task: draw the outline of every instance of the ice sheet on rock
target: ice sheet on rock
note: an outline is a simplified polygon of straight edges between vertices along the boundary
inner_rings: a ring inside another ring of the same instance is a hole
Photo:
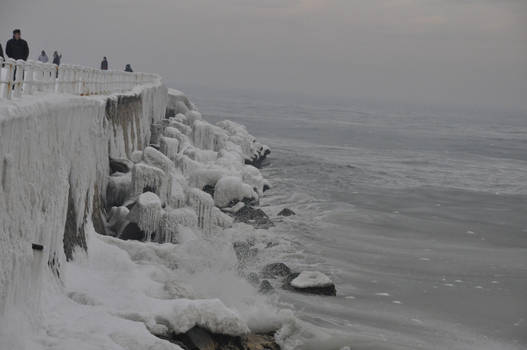
[[[174,170],[174,165],[173,161],[166,156],[166,155],[154,148],[149,146],[144,149],[143,154],[143,158],[144,162],[155,167],[159,168],[168,174]]]
[[[180,208],[178,209],[170,209],[164,212],[160,227],[160,238],[158,241],[161,243],[166,242],[177,243],[182,241],[179,236],[183,226],[191,228],[198,226],[198,218],[195,211],[190,208]]]
[[[324,287],[331,286],[333,283],[330,278],[326,275],[318,271],[302,271],[296,278],[291,281],[291,285],[296,288]]]
[[[202,149],[209,150],[218,151],[225,147],[225,143],[228,138],[227,133],[222,129],[207,122],[198,120],[193,123],[192,139],[194,146],[198,147]]]
[[[215,205],[221,208],[227,206],[231,201],[236,200],[242,201],[245,198],[256,198],[258,197],[251,186],[243,182],[240,178],[233,176],[225,176],[220,179],[216,184],[214,194],[214,201]]]
[[[170,189],[170,193],[168,197],[168,201],[167,202],[170,207],[175,208],[179,208],[185,205],[187,201],[187,197],[185,191],[186,186],[185,182],[183,177],[178,179],[177,173],[171,174],[171,179],[172,183]]]
[[[191,188],[188,193],[188,197],[189,205],[193,207],[197,215],[198,219],[198,227],[206,233],[210,233],[212,227],[213,221],[212,210],[214,207],[214,201],[211,196],[207,193],[199,189],[195,188]]]
[[[132,183],[133,195],[138,195],[146,191],[150,191],[156,193],[162,201],[163,203],[166,202],[171,183],[169,183],[169,176],[159,168],[143,163],[136,163],[132,170]]]
[[[160,198],[155,193],[149,192],[145,192],[138,196],[137,201],[128,214],[128,220],[137,224],[146,234],[146,241],[152,241],[152,233],[158,232],[161,219],[163,215],[163,211]]]
[[[175,161],[179,152],[179,147],[180,143],[178,139],[170,137],[165,136],[161,136],[160,139],[160,151],[164,154],[173,162]]]

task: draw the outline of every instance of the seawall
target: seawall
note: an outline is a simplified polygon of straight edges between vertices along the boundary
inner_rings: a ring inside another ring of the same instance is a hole
[[[93,223],[96,228],[102,225],[100,214],[104,200],[110,158],[129,158],[133,151],[143,149],[149,143],[151,125],[165,117],[167,101],[167,90],[160,80],[155,83],[134,88],[131,92],[106,96],[81,97],[69,95],[52,95],[30,96],[18,100],[3,101],[0,106],[0,319],[11,310],[16,310],[24,318],[31,318],[40,313],[40,293],[45,279],[56,278],[58,285],[64,262],[71,258],[76,247],[86,248],[85,226]]]

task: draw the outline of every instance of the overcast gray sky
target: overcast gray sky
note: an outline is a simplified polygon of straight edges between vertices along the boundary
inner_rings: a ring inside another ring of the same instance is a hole
[[[475,104],[525,109],[527,97],[527,0],[88,0],[0,0],[0,34],[4,45],[14,27],[19,27],[31,47],[31,57],[35,59],[42,47],[50,54],[55,48],[64,53],[64,61],[88,65],[98,65],[102,55],[108,56],[111,68],[120,70],[129,62],[137,70],[158,72],[169,82],[176,82],[174,87],[184,90],[186,84],[206,85],[217,88],[259,89],[345,97],[455,104]]]

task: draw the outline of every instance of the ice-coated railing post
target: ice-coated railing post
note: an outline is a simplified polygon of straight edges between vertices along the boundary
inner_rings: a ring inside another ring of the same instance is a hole
[[[17,98],[22,96],[22,88],[24,72],[24,68],[25,62],[22,60],[17,60],[15,63],[15,73],[14,86],[13,97]]]
[[[27,60],[25,66],[24,73],[23,94],[26,95],[31,95],[33,91],[33,74],[35,62],[32,60]]]
[[[13,86],[13,79],[15,62],[13,59],[9,58],[8,57],[5,61],[6,73],[6,87],[5,85],[6,91],[6,96],[4,96],[8,99],[11,99]]]
[[[73,73],[72,79],[72,83],[71,87],[72,91],[73,94],[80,95],[81,93],[81,88],[80,77],[81,73],[80,68],[77,64],[72,67],[72,75]]]

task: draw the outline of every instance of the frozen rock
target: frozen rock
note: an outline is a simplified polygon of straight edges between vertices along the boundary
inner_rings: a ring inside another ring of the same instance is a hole
[[[323,295],[327,295],[336,296],[336,289],[334,284],[328,276],[318,271],[304,271],[299,274],[295,273],[288,276],[285,283],[285,288],[289,287],[294,290],[306,293]]]
[[[174,168],[174,164],[172,160],[171,160],[161,152],[150,146],[144,149],[143,154],[143,160],[148,164],[161,169],[166,173],[170,173]]]
[[[128,220],[133,223],[136,223],[139,228],[146,233],[145,237],[146,241],[151,241],[155,238],[155,234],[159,229],[160,222],[163,215],[163,212],[160,199],[155,193],[149,192],[145,192],[138,196],[137,201],[128,214]]]
[[[214,197],[214,201],[216,205],[221,208],[226,206],[234,200],[240,201],[244,199],[255,199],[259,198],[251,186],[245,183],[239,178],[232,176],[226,176],[219,179],[215,186]]]
[[[155,193],[165,202],[168,194],[169,186],[168,181],[169,179],[165,172],[159,168],[143,163],[136,163],[132,170],[132,191],[133,195],[138,195],[144,192],[150,191]]]

